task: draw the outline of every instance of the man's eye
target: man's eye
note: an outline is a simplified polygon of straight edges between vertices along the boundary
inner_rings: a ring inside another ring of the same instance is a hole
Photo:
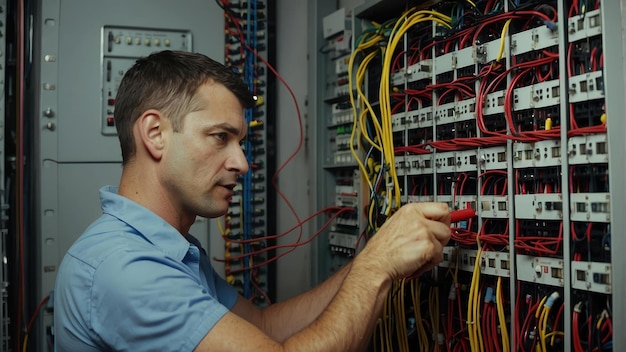
[[[221,141],[226,141],[227,139],[227,134],[225,133],[218,133],[214,135],[215,137]]]

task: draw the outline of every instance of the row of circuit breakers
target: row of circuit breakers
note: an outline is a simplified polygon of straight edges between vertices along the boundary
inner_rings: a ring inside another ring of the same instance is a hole
[[[611,219],[609,179],[617,176],[610,171],[607,120],[620,116],[607,116],[605,108],[603,37],[609,24],[601,22],[602,1],[467,1],[439,1],[430,8],[401,9],[384,19],[376,9],[351,17],[343,9],[324,18],[329,33],[324,46],[328,69],[324,100],[326,120],[321,130],[329,144],[322,157],[326,176],[336,183],[335,193],[327,195],[326,204],[355,210],[338,214],[328,235],[327,275],[351,258],[400,203],[437,201],[448,203],[451,209],[475,209],[476,217],[452,224],[452,239],[444,250],[444,262],[418,282],[402,284],[406,298],[402,304],[390,297],[391,314],[381,320],[373,344],[379,350],[420,350],[429,345],[443,351],[500,351],[513,345],[519,351],[612,351],[612,274]],[[421,301],[411,300],[421,294]]]

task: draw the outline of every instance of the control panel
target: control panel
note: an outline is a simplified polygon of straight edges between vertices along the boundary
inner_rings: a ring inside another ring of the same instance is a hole
[[[149,55],[154,52],[162,50],[177,50],[188,51],[192,50],[192,34],[188,31],[163,30],[127,27],[106,26],[102,27],[102,49],[101,53],[102,65],[102,95],[101,126],[103,135],[113,135],[117,133],[113,116],[115,105],[115,98],[120,83],[127,69],[133,65],[136,59]]]

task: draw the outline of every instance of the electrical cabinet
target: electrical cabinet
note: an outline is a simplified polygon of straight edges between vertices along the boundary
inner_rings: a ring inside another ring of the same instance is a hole
[[[97,189],[106,184],[117,185],[121,174],[121,154],[113,120],[114,100],[121,77],[137,58],[165,49],[201,52],[219,61],[223,59],[224,38],[213,34],[223,31],[223,12],[214,2],[187,0],[174,3],[170,1],[110,1],[96,2],[47,0],[33,2],[33,26],[32,71],[31,75],[33,107],[31,113],[34,126],[33,167],[36,171],[29,205],[33,212],[32,244],[38,248],[30,270],[36,274],[35,288],[29,300],[38,302],[53,291],[56,270],[65,252],[86,227],[101,214]],[[52,312],[45,308],[36,333],[31,333],[31,344],[36,344],[38,350],[44,350],[47,337],[51,334]],[[219,245],[209,246],[209,229],[215,226],[206,219],[199,218],[190,230],[208,250],[223,249],[220,237],[215,238]]]
[[[623,268],[625,187],[624,178],[624,33],[625,13],[620,2],[594,0],[514,1],[458,1],[418,2],[368,1],[352,10],[316,7],[324,21],[317,22],[312,63],[319,80],[314,87],[317,141],[320,146],[317,207],[338,207],[332,226],[318,240],[316,264],[319,282],[348,261],[398,207],[408,202],[446,202],[451,210],[472,208],[477,216],[453,224],[442,264],[419,279],[396,282],[372,340],[374,349],[386,351],[432,350],[449,351],[596,351],[620,350],[625,347],[626,308],[623,299],[626,282]],[[346,24],[337,31],[337,23]]]

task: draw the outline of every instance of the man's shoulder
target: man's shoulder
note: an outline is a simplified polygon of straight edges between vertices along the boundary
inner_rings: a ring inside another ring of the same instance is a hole
[[[110,259],[113,260],[121,252],[133,252],[140,251],[145,252],[154,250],[154,247],[139,233],[134,228],[114,217],[105,214],[90,225],[68,250],[68,255],[93,267],[97,267],[103,262]]]

